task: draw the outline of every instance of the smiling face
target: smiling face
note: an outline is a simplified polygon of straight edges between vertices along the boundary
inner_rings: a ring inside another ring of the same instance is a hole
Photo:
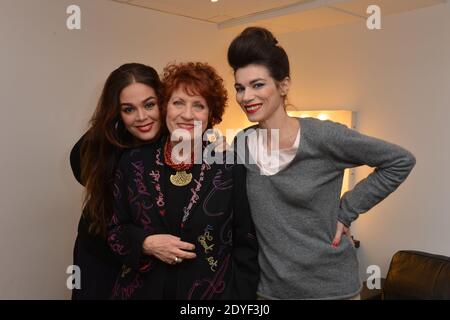
[[[280,82],[276,82],[274,78],[270,75],[269,71],[265,66],[252,64],[245,67],[237,69],[235,73],[235,78],[236,100],[246,114],[250,122],[264,122],[277,112],[284,111],[284,100],[289,88],[289,77]]]
[[[142,141],[149,141],[154,139],[157,135],[160,129],[160,114],[158,106],[158,100],[153,88],[141,83],[132,83],[121,91],[119,99],[120,99],[121,117],[126,129],[136,138]]]
[[[183,131],[177,129],[183,129],[185,133],[189,135],[188,138],[192,140],[194,139],[194,125],[196,124],[202,128],[197,128],[196,132],[203,133],[207,128],[209,116],[209,108],[207,102],[203,97],[191,92],[186,92],[186,89],[183,85],[174,90],[172,93],[167,106],[166,125],[171,135],[174,134],[177,136],[179,135],[184,137]]]

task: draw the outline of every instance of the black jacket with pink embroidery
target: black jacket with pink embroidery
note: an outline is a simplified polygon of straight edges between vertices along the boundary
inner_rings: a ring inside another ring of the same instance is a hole
[[[250,213],[245,184],[246,178],[245,169],[242,165],[201,163],[201,169],[193,172],[193,184],[189,191],[189,200],[183,207],[183,220],[180,237],[184,241],[195,244],[196,258],[183,261],[175,266],[169,265],[153,256],[145,256],[139,249],[147,236],[155,234],[166,234],[170,233],[164,204],[180,199],[166,199],[164,187],[166,178],[163,161],[163,139],[155,143],[130,150],[124,153],[116,173],[114,189],[114,210],[108,233],[108,244],[123,262],[122,271],[117,280],[111,297],[115,299],[163,299],[168,268],[178,268],[176,299],[255,299],[259,275],[259,268],[257,260],[257,243],[253,224]],[[123,228],[130,223],[141,228],[141,232],[128,233],[129,228]]]

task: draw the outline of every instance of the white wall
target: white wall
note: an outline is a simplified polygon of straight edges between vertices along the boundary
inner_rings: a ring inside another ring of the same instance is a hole
[[[215,25],[153,12],[153,11],[104,0],[0,0],[0,90],[2,115],[0,129],[1,164],[0,162],[0,299],[64,299],[70,297],[70,293],[65,286],[67,266],[72,263],[72,250],[78,219],[81,212],[81,189],[72,176],[69,165],[69,154],[72,144],[84,133],[106,77],[113,69],[126,62],[140,62],[154,66],[159,72],[168,61],[201,60],[214,62],[217,54],[214,44],[217,31]],[[66,30],[66,7],[71,4],[80,5],[82,14],[82,29],[78,31]]]
[[[448,163],[450,156],[450,125],[450,44],[448,36],[450,31],[450,3],[401,14],[383,17],[381,31],[370,31],[365,28],[365,20],[358,24],[278,36],[290,56],[294,84],[290,94],[291,102],[299,108],[312,109],[323,109],[345,107],[358,112],[358,131],[403,145],[417,156],[417,165],[408,179],[396,192],[354,223],[353,232],[363,245],[358,251],[361,264],[361,276],[367,278],[365,271],[368,265],[375,264],[380,266],[383,276],[387,272],[391,256],[398,250],[405,249],[421,250],[450,256],[450,212],[448,203],[450,174]],[[357,170],[357,179],[364,177],[371,171],[365,168]]]

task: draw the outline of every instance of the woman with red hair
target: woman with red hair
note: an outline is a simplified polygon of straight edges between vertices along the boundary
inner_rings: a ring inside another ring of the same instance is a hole
[[[255,299],[258,280],[257,245],[245,188],[245,171],[242,165],[225,164],[219,161],[208,163],[201,157],[209,144],[202,139],[206,130],[220,122],[227,102],[227,94],[222,80],[211,66],[203,63],[184,63],[168,65],[163,71],[164,95],[161,113],[165,120],[164,135],[158,142],[125,152],[116,173],[114,211],[108,234],[108,240],[112,249],[122,260],[123,266],[113,291],[113,299]],[[131,223],[145,231],[145,239],[133,237],[130,231],[123,228]]]

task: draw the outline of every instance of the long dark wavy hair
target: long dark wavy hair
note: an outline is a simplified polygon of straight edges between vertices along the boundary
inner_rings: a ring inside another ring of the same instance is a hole
[[[83,213],[89,222],[89,232],[95,234],[106,236],[107,225],[112,215],[113,189],[113,182],[114,174],[121,150],[136,145],[136,140],[126,129],[121,119],[120,96],[123,89],[134,83],[141,83],[153,88],[158,99],[158,108],[161,104],[163,87],[157,72],[151,67],[136,63],[129,63],[121,66],[112,72],[107,79],[95,111],[90,121],[90,126],[84,138],[81,148],[81,178],[86,188],[83,204]]]

